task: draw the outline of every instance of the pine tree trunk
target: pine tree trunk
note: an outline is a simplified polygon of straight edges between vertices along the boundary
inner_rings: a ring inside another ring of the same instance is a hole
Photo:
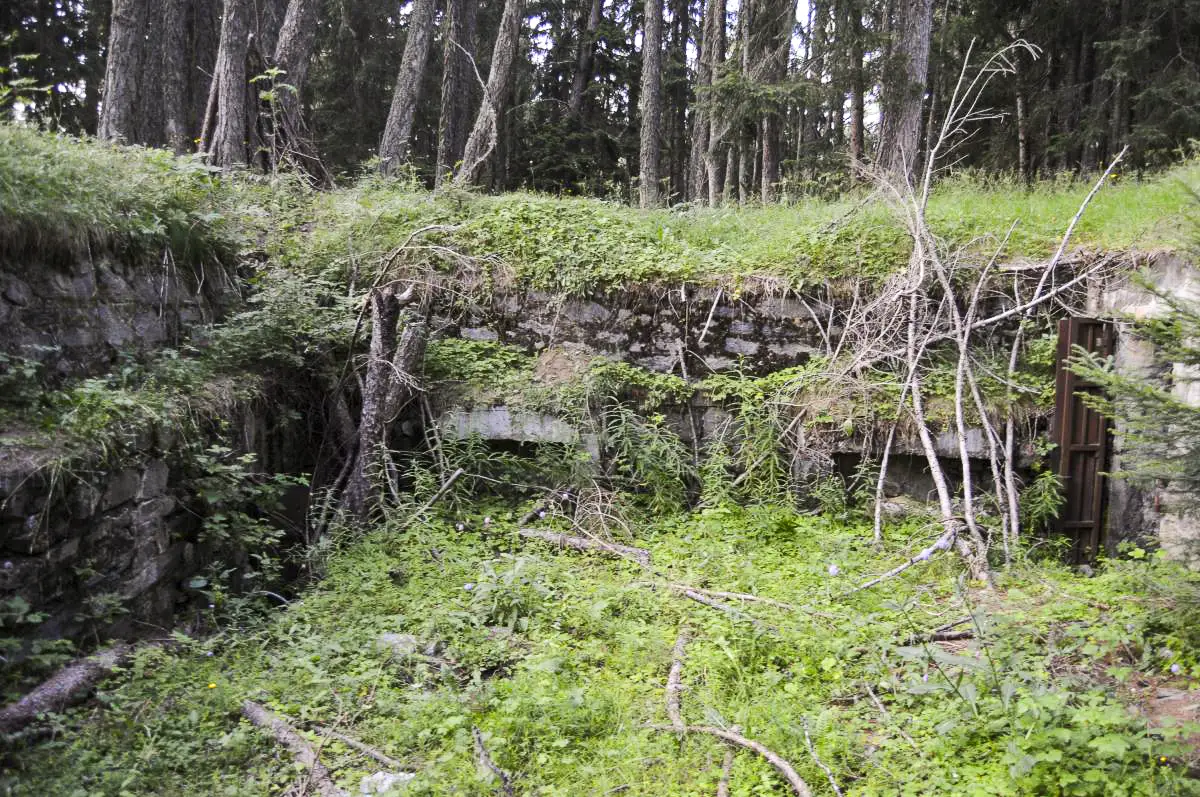
[[[714,106],[709,112],[709,129],[705,165],[707,173],[709,206],[717,206],[723,193],[727,177],[723,159],[719,151],[720,144],[729,126]],[[705,42],[711,54],[710,65],[713,83],[718,79],[725,61],[727,12],[726,0],[709,0],[706,16]]]
[[[164,0],[163,45],[163,127],[167,146],[177,154],[186,153],[189,149],[189,138],[187,120],[187,49],[188,45],[187,16],[190,0]]]
[[[317,29],[321,8],[321,0],[290,0],[274,50],[273,66],[282,71],[280,81],[290,87],[277,90],[280,113],[289,130],[298,135],[304,128],[301,112],[301,92],[305,83],[315,44]]]
[[[393,95],[391,106],[379,148],[380,167],[383,172],[390,173],[408,160],[409,148],[416,108],[419,101],[432,33],[436,0],[416,0],[410,15],[404,51]]]
[[[145,32],[147,13],[147,0],[113,0],[113,6],[101,109],[97,133],[100,139],[134,142],[135,130],[139,76],[145,49]]]
[[[596,37],[602,17],[603,0],[592,0],[591,8],[586,22],[586,26],[580,38],[577,56],[576,72],[573,76],[571,92],[568,103],[568,109],[571,116],[577,119],[581,114],[587,88],[591,81],[594,61]]]
[[[758,37],[762,44],[758,59],[761,63],[762,80],[771,84],[779,84],[786,79],[790,50],[791,36],[794,25],[796,6],[795,0],[776,0],[764,4],[758,19]],[[774,101],[763,116],[760,129],[761,145],[761,167],[759,178],[761,189],[761,199],[764,204],[774,201],[780,177],[780,170],[782,138],[782,121],[780,104]]]
[[[472,87],[476,79],[471,59],[475,50],[475,34],[477,14],[477,0],[448,0],[446,12],[446,34],[443,51],[443,75],[435,172],[435,187],[439,187],[453,172],[454,166],[462,156],[466,141],[469,103]]]
[[[247,163],[247,61],[250,15],[249,0],[225,0],[218,53],[214,71],[210,104],[214,120],[208,140],[201,143],[212,164],[224,168]]]
[[[709,113],[705,107],[708,98],[704,96],[704,89],[711,86],[713,79],[713,50],[717,40],[715,33],[711,30],[718,0],[710,0],[702,5],[700,24],[700,37],[696,76],[696,94],[692,115],[691,147],[688,162],[688,182],[686,196],[687,201],[705,201],[709,199],[708,186],[711,171],[708,167],[707,149],[710,132]]]
[[[865,100],[866,84],[863,65],[864,53],[862,15],[856,4],[852,4],[849,14],[850,18],[849,30],[851,38],[850,89],[851,95],[850,152],[852,179],[861,171],[865,157]]]
[[[661,145],[659,137],[662,113],[662,39],[663,15],[662,0],[645,0],[644,11],[645,18],[642,53],[640,137],[639,158],[639,203],[642,208],[656,207],[660,202],[658,178],[659,160]]]
[[[524,10],[524,0],[506,0],[493,50],[488,80],[479,111],[464,149],[463,164],[454,178],[454,185],[459,186],[476,184],[491,154],[496,147],[499,134],[500,111],[509,92],[515,59],[517,54]]]
[[[932,27],[932,0],[897,0],[896,36],[892,43],[894,49],[893,66],[882,85],[881,98],[882,117],[880,139],[879,161],[884,170],[898,179],[906,180],[910,177],[917,158],[921,129],[921,114],[928,70]]]
[[[689,40],[691,19],[690,0],[673,0],[672,10],[673,22],[667,73],[669,84],[665,93],[669,101],[670,130],[669,157],[669,184],[668,203],[687,200],[687,161],[688,147],[687,110],[689,93],[687,59],[687,44]]]

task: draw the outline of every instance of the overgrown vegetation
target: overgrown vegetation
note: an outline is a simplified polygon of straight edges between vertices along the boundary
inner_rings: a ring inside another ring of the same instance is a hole
[[[0,124],[0,257],[16,260],[94,255],[113,250],[126,257],[160,259],[165,249],[182,265],[226,263],[230,266],[239,247],[234,220],[229,217],[230,180],[221,180],[197,159],[179,158],[160,150],[112,146],[93,141],[45,134],[23,125]]]
[[[407,528],[400,517],[333,556],[326,581],[263,625],[231,627],[201,641],[178,637],[174,651],[148,649],[87,708],[56,718],[57,737],[21,754],[4,780],[10,794],[262,794],[289,788],[297,771],[236,715],[243,699],[259,700],[309,734],[344,788],[352,789],[379,765],[320,730],[329,727],[375,747],[417,774],[403,794],[487,793],[496,781],[476,766],[471,728],[480,728],[491,755],[523,794],[636,793],[670,795],[711,792],[720,776],[720,744],[700,736],[680,740],[647,726],[664,723],[664,685],[673,640],[682,626],[692,630],[684,671],[684,716],[689,723],[735,728],[787,758],[816,790],[826,782],[805,747],[803,726],[844,793],[1130,795],[1195,794],[1182,774],[1190,759],[1184,735],[1197,729],[1129,713],[1125,706],[1151,684],[1180,683],[1185,674],[1200,675],[1192,628],[1196,578],[1137,550],[1086,580],[1048,562],[1023,561],[1001,577],[993,594],[955,580],[950,559],[880,590],[846,595],[849,588],[918,548],[929,531],[914,524],[883,552],[871,548],[868,529],[767,507],[747,511],[724,504],[691,516],[663,516],[639,528],[638,541],[653,553],[654,569],[523,543],[512,534],[519,507],[479,504],[439,520]],[[670,583],[749,593],[791,605],[740,604],[734,617],[671,592]],[[782,793],[774,772],[760,759],[744,751],[735,758],[732,794]],[[935,628],[959,621],[972,638],[954,642],[918,641]]]
[[[1044,317],[1014,318],[970,351],[935,294],[979,275],[969,256],[994,249],[997,207],[1023,220],[1005,256],[1044,256],[1083,189],[948,184],[927,209],[934,232],[906,230],[883,205],[815,204],[732,211],[638,212],[596,201],[426,193],[371,177],[352,189],[310,195],[295,186],[262,187],[135,151],[30,137],[32,149],[66,147],[65,181],[96,151],[100,179],[115,179],[119,158],[141,159],[150,191],[121,193],[109,208],[34,206],[12,214],[12,228],[62,232],[125,252],[223,257],[217,246],[243,246],[266,258],[247,306],[179,348],[49,393],[33,360],[11,353],[0,359],[0,421],[53,452],[52,468],[118,463],[154,434],[186,467],[215,566],[191,579],[195,633],[146,650],[87,707],[49,716],[50,739],[13,738],[0,788],[12,794],[263,794],[295,788],[298,771],[237,715],[252,700],[306,731],[345,789],[377,768],[327,729],[376,747],[416,774],[404,794],[486,793],[506,771],[520,794],[709,794],[721,776],[721,746],[703,734],[663,732],[664,678],[681,628],[692,636],[681,657],[685,723],[743,733],[787,759],[811,785],[834,780],[846,794],[1200,794],[1186,775],[1198,729],[1155,714],[1154,689],[1188,687],[1200,674],[1200,580],[1143,549],[1127,550],[1088,580],[1059,566],[1037,530],[1059,510],[1060,481],[1042,466],[1012,504],[949,484],[940,514],[901,509],[884,534],[869,522],[886,474],[872,455],[894,430],[956,430],[1002,416],[1037,432],[1052,394],[1053,340]],[[843,329],[863,320],[843,352],[830,311],[825,353],[767,375],[726,371],[694,381],[617,362],[435,335],[410,371],[394,339],[442,313],[466,317],[506,290],[549,290],[560,298],[685,281],[718,285],[735,300],[747,292],[836,291],[839,279],[872,289],[907,265],[911,243],[930,240],[947,279],[887,283],[929,304],[897,314],[884,288],[869,312],[845,311]],[[228,441],[228,420],[255,402],[318,431],[329,508],[358,451],[380,454],[367,475],[381,498],[355,518],[320,510],[296,559],[326,578],[293,597],[274,593],[285,558],[280,530],[265,517],[291,479],[254,473],[255,460]],[[1151,222],[1186,193],[1173,179],[1197,177],[1191,164],[1169,179],[1119,186],[1096,201],[1118,203],[1082,234],[1086,243],[1131,247],[1169,242],[1174,228]],[[435,412],[497,403],[558,416],[578,429],[578,439],[506,449],[444,433]],[[764,760],[741,751],[733,762],[733,795],[778,793],[781,784]],[[426,437],[393,451],[391,388],[407,390]],[[8,637],[44,619],[24,600],[0,605],[0,655],[18,647]],[[354,412],[366,417],[372,368],[387,373],[377,438],[355,435]],[[965,505],[978,543],[966,576],[952,554]],[[726,418],[702,437],[692,401],[700,395],[718,403]],[[832,455],[851,441],[865,454],[852,475],[839,472]],[[27,660],[40,671],[64,660],[62,647],[34,645]],[[110,592],[88,598],[98,624],[123,609]],[[39,191],[32,166],[11,167],[21,192]],[[221,203],[242,190],[257,199],[234,213]],[[214,247],[202,251],[176,239],[184,227]],[[909,319],[908,361],[896,354],[903,318]],[[914,355],[918,308],[928,332]],[[962,409],[968,363],[974,408]],[[1191,334],[1163,325],[1184,346]],[[904,409],[918,391],[926,406]]]

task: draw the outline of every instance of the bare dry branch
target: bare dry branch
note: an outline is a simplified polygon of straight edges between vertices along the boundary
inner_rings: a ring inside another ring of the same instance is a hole
[[[312,783],[321,797],[347,797],[347,793],[336,785],[326,767],[320,763],[316,750],[300,736],[298,732],[287,723],[264,707],[252,701],[245,701],[242,706],[242,713],[252,724],[269,732],[276,742],[288,749],[296,760],[309,770]]]
[[[506,797],[510,797],[514,794],[511,776],[493,761],[484,743],[482,732],[476,727],[472,727],[472,731],[478,764],[480,769],[499,779],[501,792]]]
[[[812,793],[806,782],[801,778],[792,765],[776,753],[760,743],[733,731],[715,727],[693,725],[684,727],[686,733],[700,733],[714,736],[739,747],[753,751],[769,762],[784,778],[794,793],[800,797],[811,797]],[[651,725],[654,730],[674,732],[677,730],[672,726]]]
[[[639,548],[558,533],[528,528],[518,528],[518,535],[530,539],[539,539],[556,545],[581,551],[593,551],[621,558],[630,559],[644,566],[649,566],[651,562],[651,556],[648,550]]]
[[[666,710],[673,727],[682,735],[685,729],[681,706],[681,696],[683,688],[682,676],[686,653],[686,647],[690,639],[688,630],[684,628],[679,631],[672,653],[672,661],[666,687]]]

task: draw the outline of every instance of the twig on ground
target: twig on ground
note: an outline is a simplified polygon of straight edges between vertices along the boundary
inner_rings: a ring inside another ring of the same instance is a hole
[[[678,591],[682,594],[692,600],[723,612],[738,620],[744,620],[759,628],[767,628],[771,630],[778,630],[771,626],[767,626],[755,618],[750,616],[727,604],[709,597],[691,588],[686,588]]]
[[[582,551],[593,551],[618,557],[631,559],[645,566],[650,566],[651,556],[649,550],[606,542],[598,539],[594,540],[582,537],[577,537],[559,533],[526,528],[518,528],[518,534],[523,537],[531,539],[538,539],[564,547]]]
[[[941,550],[947,550],[953,545],[956,534],[953,528],[944,533],[931,545],[911,558],[903,564],[844,593],[841,597],[846,597],[876,585],[901,573],[920,562],[928,561],[937,552]]]
[[[730,783],[735,754],[732,748],[725,750],[724,760],[722,767],[722,774],[717,787],[716,797],[729,797],[729,793]]]
[[[715,727],[692,725],[684,728],[686,733],[701,733],[714,736],[739,747],[753,751],[763,757],[781,774],[798,797],[812,797],[812,793],[805,781],[801,778],[792,765],[776,753],[760,743],[733,731]],[[650,725],[651,729],[662,731],[675,732],[675,728],[671,726]]]
[[[681,697],[683,688],[682,676],[687,644],[690,640],[688,629],[684,628],[679,631],[672,653],[672,662],[669,673],[666,688],[666,710],[673,727],[682,735],[686,727],[682,716]]]
[[[838,797],[842,797],[842,792],[838,785],[831,769],[821,761],[811,740],[807,718],[801,717],[804,734],[805,742],[809,752],[814,762],[825,774],[834,792]]]
[[[435,494],[424,504],[411,515],[411,519],[417,519],[427,511],[441,498],[446,494],[453,485],[464,473],[464,469],[458,467],[446,480]]]
[[[891,718],[889,713],[885,707],[871,688],[869,684],[865,684],[867,692],[871,700],[878,710],[886,723],[891,724]],[[905,730],[897,725],[895,728],[902,738],[915,750],[920,754],[921,750],[912,737],[904,731]]]
[[[514,793],[511,782],[511,776],[497,765],[492,759],[484,743],[482,732],[476,727],[472,727],[472,731],[479,768],[498,778],[500,782],[500,791],[507,797],[511,797]]]
[[[791,611],[796,611],[797,607],[791,604],[750,594],[744,593],[710,590],[673,582],[670,586],[673,590],[683,592],[688,590],[716,598],[724,598],[768,605]]]
[[[121,643],[66,666],[16,702],[0,709],[0,733],[11,734],[20,731],[42,714],[60,711],[87,698],[101,681],[128,660],[134,652],[133,646]]]
[[[264,707],[252,701],[245,701],[242,705],[242,713],[252,724],[269,732],[277,743],[287,748],[296,760],[309,770],[312,783],[321,797],[347,797],[347,793],[336,786],[329,771],[319,760],[317,752],[287,723]]]
[[[316,725],[313,729],[326,736],[339,741],[351,748],[366,755],[381,764],[396,772],[404,770],[404,764],[388,756],[375,748],[326,726]]]

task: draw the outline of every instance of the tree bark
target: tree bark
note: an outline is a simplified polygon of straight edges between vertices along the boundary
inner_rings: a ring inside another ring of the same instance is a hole
[[[279,91],[278,103],[282,117],[289,130],[298,133],[303,130],[300,93],[306,80],[315,42],[322,0],[290,0],[274,50],[273,66],[282,71],[281,82],[292,88]]]
[[[133,653],[132,645],[120,643],[69,665],[17,701],[0,709],[0,733],[11,734],[18,732],[37,719],[39,715],[54,712],[60,712],[88,697],[98,683],[127,661]]]
[[[454,179],[455,186],[463,186],[477,183],[497,142],[499,131],[498,125],[501,108],[508,94],[518,47],[524,8],[524,0],[506,0],[499,28],[493,49],[492,60],[487,84],[481,105],[463,153],[463,164]]]
[[[432,34],[436,0],[416,0],[410,15],[405,46],[389,112],[379,148],[380,167],[383,172],[389,173],[408,160],[410,139],[417,105],[420,99],[422,80]]]
[[[704,95],[704,90],[712,85],[714,76],[714,51],[718,40],[716,32],[712,29],[715,16],[718,12],[719,0],[709,0],[702,7],[702,15],[700,21],[700,37],[696,79],[696,95],[694,103],[687,195],[689,201],[709,201],[709,183],[711,179],[711,171],[707,154],[710,132],[710,112],[705,106],[710,99]]]
[[[933,0],[897,0],[896,38],[893,42],[894,52],[890,74],[882,84],[881,99],[882,120],[881,125],[879,161],[884,170],[897,179],[906,180],[911,176],[917,158],[920,135],[921,113],[928,69],[932,27]]]
[[[718,149],[729,124],[721,117],[715,104],[710,103],[707,113],[708,127],[704,164],[706,173],[709,205],[715,207],[719,202],[723,192],[725,178],[724,161]],[[711,71],[711,81],[714,85],[719,78],[725,60],[727,12],[726,0],[709,0],[705,16],[705,47],[709,54],[709,67]]]
[[[689,86],[687,60],[687,45],[690,39],[691,19],[690,0],[671,0],[672,22],[665,75],[664,96],[667,109],[669,135],[668,204],[687,199],[688,154],[689,144],[688,123]]]
[[[187,119],[187,80],[188,76],[187,49],[187,14],[190,0],[165,0],[163,32],[163,126],[167,146],[177,154],[185,153],[190,149]]]
[[[771,3],[764,3],[763,11],[758,17],[759,37],[762,43],[761,52],[758,57],[763,78],[767,83],[778,84],[786,78],[791,39],[796,7],[795,0],[775,0]],[[781,150],[782,140],[781,130],[782,120],[779,103],[773,102],[761,121],[761,169],[760,173],[761,199],[764,204],[774,201],[780,177]]]
[[[474,53],[477,10],[477,0],[448,0],[446,15],[446,34],[443,46],[443,75],[435,172],[435,187],[439,187],[452,173],[455,165],[462,156],[466,140],[467,113],[473,84],[476,80],[472,58]]]
[[[98,137],[105,140],[134,142],[138,94],[138,81],[145,48],[145,32],[148,0],[113,0],[113,6],[101,109],[97,133]]]
[[[212,164],[224,168],[247,163],[247,60],[250,29],[250,9],[248,0],[225,0],[219,47],[213,78],[213,100],[215,119],[210,140],[201,143]]]
[[[576,71],[573,77],[571,92],[568,103],[568,109],[571,116],[577,119],[581,114],[587,88],[591,81],[595,52],[596,37],[602,17],[603,0],[593,0],[584,31],[580,38],[577,57]]]
[[[663,15],[662,0],[645,0],[644,11],[645,16],[642,53],[640,138],[639,157],[639,203],[642,208],[657,207],[660,202],[658,179],[661,144],[659,137],[662,113],[662,42]]]
[[[850,131],[850,153],[852,180],[861,171],[865,157],[865,102],[866,84],[863,65],[864,51],[862,13],[856,4],[851,4],[848,14],[849,19],[850,51],[851,62],[849,66],[850,72],[851,114]]]
[[[363,383],[362,407],[358,430],[357,456],[349,477],[344,500],[347,509],[359,522],[365,522],[378,503],[379,493],[375,486],[384,470],[387,426],[413,394],[416,383],[414,375],[424,355],[427,328],[423,322],[409,321],[403,310],[413,301],[415,288],[410,287],[403,293],[397,293],[397,285],[393,283],[373,290],[368,298],[371,307],[372,331],[366,372]]]

